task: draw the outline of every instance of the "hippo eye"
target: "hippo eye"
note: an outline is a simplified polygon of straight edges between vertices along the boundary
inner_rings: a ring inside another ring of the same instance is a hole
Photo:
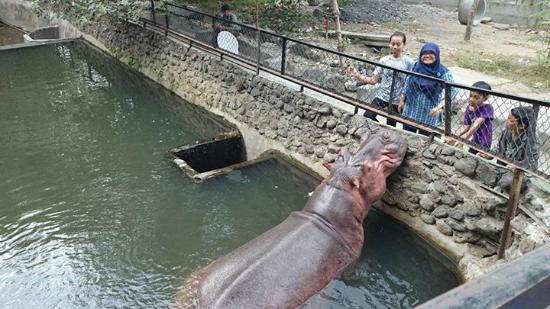
[[[382,134],[381,139],[382,143],[385,144],[390,144],[393,140],[393,136],[388,131],[384,131]]]

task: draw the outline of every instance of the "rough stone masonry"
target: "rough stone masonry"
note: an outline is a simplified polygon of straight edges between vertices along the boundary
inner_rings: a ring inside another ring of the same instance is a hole
[[[278,144],[290,155],[310,166],[319,166],[322,162],[334,160],[341,148],[356,147],[363,136],[376,128],[377,124],[367,122],[363,116],[350,114],[279,84],[274,83],[218,58],[178,44],[158,34],[135,25],[126,24],[116,27],[98,27],[93,34],[107,45],[121,59],[140,59],[135,68],[154,78],[190,102],[207,108],[237,122],[243,123],[257,131],[262,136]],[[377,206],[413,227],[417,233],[449,254],[457,261],[463,278],[471,278],[480,274],[496,263],[495,255],[502,227],[507,201],[482,188],[481,184],[493,188],[506,170],[463,152],[435,142],[430,143],[427,139],[409,135],[410,149],[405,165],[394,175],[382,202]],[[548,236],[543,233],[531,219],[521,214],[515,220],[515,234],[512,248],[507,251],[507,259],[529,251],[549,240]],[[522,204],[539,213],[544,211],[544,201],[548,199],[548,194],[531,187],[523,196]]]

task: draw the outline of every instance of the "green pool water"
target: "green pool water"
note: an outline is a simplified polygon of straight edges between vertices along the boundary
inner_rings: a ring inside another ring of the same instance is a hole
[[[239,246],[285,219],[291,211],[301,209],[319,180],[275,159],[198,184],[185,177],[170,161],[167,152],[173,147],[204,139],[227,129],[227,124],[203,110],[186,103],[83,43],[69,43],[0,51],[0,105],[0,308],[169,308],[181,281],[194,270]],[[310,308],[411,307],[459,284],[452,272],[437,259],[434,252],[410,232],[382,215],[371,213],[367,223],[367,239],[362,259],[304,306]]]

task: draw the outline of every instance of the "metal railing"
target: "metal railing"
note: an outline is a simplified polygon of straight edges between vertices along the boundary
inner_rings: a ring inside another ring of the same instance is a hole
[[[467,146],[472,153],[480,152],[486,157],[490,156],[505,164],[535,173],[550,180],[550,103],[543,101],[457,84],[452,78],[452,74],[446,74],[436,78],[405,70],[397,69],[383,64],[349,55],[231,20],[227,18],[203,13],[190,8],[169,3],[157,4],[152,0],[149,15],[142,20],[144,26],[156,27],[167,36],[182,38],[227,57],[235,59],[247,66],[273,74],[305,87],[337,99],[354,106],[354,112],[358,114],[361,108],[366,111],[365,116],[377,121],[383,120],[379,116],[385,117],[392,126],[394,122],[402,123],[404,129],[428,135],[443,135],[453,141]],[[350,75],[348,67],[355,67],[362,76],[384,75],[389,79],[381,81],[391,85],[389,94],[383,95],[380,85],[363,85]],[[483,94],[484,107],[476,109],[470,106],[471,94]],[[467,132],[473,126],[478,126],[477,131],[484,131],[480,138]],[[402,96],[406,97],[403,110],[400,114],[396,107]],[[435,106],[442,106],[432,115],[428,115]],[[475,123],[478,118],[489,119],[480,124]],[[516,123],[508,119],[511,111],[515,119]]]

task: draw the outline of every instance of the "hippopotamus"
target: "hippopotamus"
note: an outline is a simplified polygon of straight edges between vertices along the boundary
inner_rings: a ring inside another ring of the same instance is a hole
[[[213,262],[192,275],[186,280],[175,298],[175,308],[294,308],[299,306],[330,283],[337,275],[360,256],[364,240],[363,222],[373,203],[382,197],[386,189],[386,178],[400,166],[405,156],[407,145],[404,138],[386,130],[381,130],[369,135],[360,145],[355,154],[343,149],[334,163],[325,165],[331,172],[317,187],[307,202],[303,210],[293,212],[281,223],[235,250]]]

